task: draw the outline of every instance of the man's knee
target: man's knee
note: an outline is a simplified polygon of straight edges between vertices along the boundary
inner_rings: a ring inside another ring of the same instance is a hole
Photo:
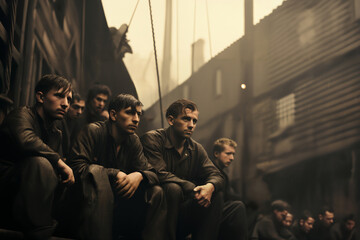
[[[156,185],[151,187],[146,190],[146,202],[152,204],[150,203],[159,202],[163,201],[164,197],[164,192],[162,188],[160,186]]]
[[[33,176],[37,179],[39,179],[39,175],[42,179],[47,179],[45,180],[49,183],[51,182],[56,183],[58,182],[58,178],[55,170],[51,163],[50,164],[49,160],[43,157],[38,156],[36,157],[30,157],[25,159],[21,162],[18,164],[20,164],[20,168],[21,176],[26,176],[24,180],[28,182],[32,175]]]
[[[179,199],[183,199],[183,192],[181,186],[175,183],[168,183],[161,186],[163,187],[166,197],[169,199],[175,199],[175,198]]]

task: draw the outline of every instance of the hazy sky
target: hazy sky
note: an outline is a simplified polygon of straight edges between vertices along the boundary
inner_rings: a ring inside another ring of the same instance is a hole
[[[212,56],[216,55],[242,36],[244,32],[244,0],[173,0],[172,54],[171,65],[171,78],[180,84],[191,76],[191,43],[195,40],[201,38],[205,40],[204,52],[206,62],[210,59],[210,52],[209,43],[211,39],[212,51]],[[156,73],[153,50],[153,44],[148,0],[140,0],[128,32],[127,37],[130,41],[129,43],[133,50],[133,54],[126,54],[124,60],[125,63],[137,89],[140,100],[143,102],[145,109],[158,99]],[[114,27],[119,28],[122,23],[128,24],[136,6],[137,0],[102,0],[106,17],[109,27]],[[166,0],[151,0],[152,9],[154,24],[156,45],[160,74],[162,65],[164,30],[165,8]],[[254,0],[254,24],[258,23],[263,17],[271,13],[273,9],[280,5],[284,0]],[[210,27],[210,40],[209,38],[207,18],[206,2],[207,2]],[[196,17],[193,16],[196,8]]]

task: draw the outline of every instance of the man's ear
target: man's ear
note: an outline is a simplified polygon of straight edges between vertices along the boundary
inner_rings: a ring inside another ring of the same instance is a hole
[[[43,98],[44,100],[44,96],[43,92],[39,91],[37,92],[36,93],[36,99],[37,103],[43,103],[44,102]]]
[[[323,218],[322,214],[319,214],[318,217],[321,222],[323,219]]]
[[[174,117],[171,115],[170,114],[167,118],[168,123],[171,127],[174,123]]]
[[[219,157],[220,153],[221,152],[215,151],[214,153],[214,157],[217,158]]]
[[[116,115],[116,111],[113,109],[109,111],[109,117],[111,120],[112,121],[116,121],[116,117],[117,119]]]

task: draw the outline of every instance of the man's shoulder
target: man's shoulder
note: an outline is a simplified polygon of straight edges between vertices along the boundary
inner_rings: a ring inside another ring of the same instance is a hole
[[[141,141],[146,144],[147,143],[150,141],[151,142],[158,141],[162,141],[160,140],[166,139],[166,134],[165,129],[154,129],[156,130],[151,130],[147,132],[141,136]]]
[[[102,135],[107,133],[107,129],[106,124],[105,122],[97,122],[93,123],[87,124],[86,125],[82,127],[82,133],[87,133],[91,135]]]
[[[28,106],[24,106],[16,108],[9,113],[8,117],[25,116],[29,116],[34,117],[35,115],[35,109]]]

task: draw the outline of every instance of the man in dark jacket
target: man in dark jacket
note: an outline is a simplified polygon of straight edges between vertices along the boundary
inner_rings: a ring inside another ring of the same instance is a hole
[[[120,94],[109,103],[109,121],[91,123],[80,132],[70,153],[69,160],[71,166],[74,170],[76,178],[80,180],[85,200],[85,205],[83,209],[83,221],[80,231],[80,239],[112,239],[117,239],[121,236],[134,237],[145,239],[164,239],[166,208],[162,188],[157,185],[158,179],[155,172],[144,156],[141,143],[135,132],[138,126],[142,109],[142,103],[130,94]]]
[[[52,234],[57,223],[52,219],[53,204],[58,200],[55,196],[59,196],[64,188],[62,186],[74,184],[74,176],[71,168],[66,165],[62,159],[61,154],[61,140],[62,132],[56,128],[55,122],[62,119],[66,113],[70,104],[72,95],[71,90],[71,85],[65,78],[55,75],[45,75],[40,79],[35,88],[36,100],[36,104],[33,108],[25,107],[15,110],[10,113],[5,120],[1,133],[0,139],[1,143],[0,158],[0,187],[6,189],[2,192],[6,196],[14,194],[13,203],[13,211],[12,215],[14,219],[21,227],[28,239],[48,239]],[[9,210],[12,207],[6,206]]]
[[[297,223],[292,227],[292,231],[297,240],[308,240],[309,238],[309,234],[313,227],[315,220],[311,213],[309,211],[305,210],[298,219]]]
[[[224,170],[231,164],[234,159],[235,154],[235,150],[237,146],[236,142],[228,138],[220,138],[215,141],[213,145],[213,161],[215,165],[220,171],[222,175],[225,180],[224,197],[224,205],[220,227],[219,235],[218,239],[223,240],[230,239],[247,240],[247,230],[246,211],[245,206],[241,200],[240,202],[240,196],[236,194],[230,184],[229,179],[227,175]]]
[[[62,146],[64,157],[67,158],[71,147],[73,142],[75,138],[74,133],[78,126],[77,127],[77,122],[79,118],[82,114],[84,110],[85,106],[85,102],[82,98],[78,93],[73,92],[73,97],[72,102],[66,115],[64,119],[60,122],[59,121],[59,125],[63,131],[63,148]]]
[[[329,206],[323,206],[320,211],[318,215],[318,219],[314,222],[314,227],[310,234],[310,239],[312,240],[316,240],[320,239],[325,240],[329,240],[331,239],[330,234],[330,229],[334,222],[334,210]]]
[[[223,196],[221,191],[224,181],[219,171],[214,165],[208,157],[203,147],[190,137],[195,129],[197,122],[199,113],[196,104],[188,100],[183,99],[173,102],[166,111],[166,116],[170,127],[166,129],[160,129],[148,132],[142,137],[142,141],[144,148],[144,152],[150,162],[158,172],[159,179],[164,189],[166,195],[168,206],[168,227],[167,225],[168,233],[167,239],[172,240],[177,237],[182,238],[191,232],[193,239],[217,239],[218,230],[220,221],[223,203]]]
[[[280,200],[276,200],[271,203],[272,213],[259,219],[255,226],[251,239],[254,240],[284,240],[288,238],[284,236],[284,231],[286,230],[282,223],[286,216],[290,207],[288,203],[284,201]]]
[[[331,240],[358,240],[358,234],[356,231],[356,218],[354,214],[349,214],[340,222],[336,223],[331,227],[330,232]]]

